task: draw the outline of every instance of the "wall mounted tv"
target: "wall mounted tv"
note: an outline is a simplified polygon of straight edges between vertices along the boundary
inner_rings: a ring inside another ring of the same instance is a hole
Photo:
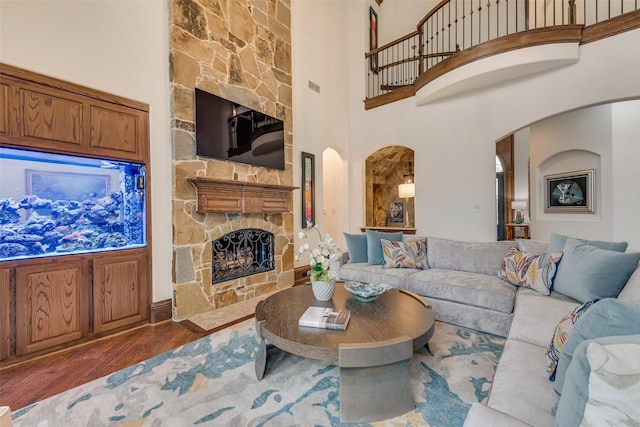
[[[244,163],[269,168],[285,170],[284,126],[283,121],[196,88],[195,92],[196,112],[196,155]]]

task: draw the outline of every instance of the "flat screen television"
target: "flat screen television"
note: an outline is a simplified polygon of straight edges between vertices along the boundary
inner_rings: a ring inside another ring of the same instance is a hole
[[[196,151],[197,155],[270,168],[285,170],[284,125],[283,121],[247,107],[230,101],[197,88],[195,92],[196,114]]]

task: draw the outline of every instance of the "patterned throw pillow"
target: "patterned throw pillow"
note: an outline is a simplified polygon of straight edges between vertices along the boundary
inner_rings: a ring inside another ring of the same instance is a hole
[[[516,248],[512,248],[503,260],[500,272],[498,274],[499,278],[517,286],[531,288],[544,295],[550,295],[550,291],[557,268],[557,265],[563,256],[562,252],[547,254],[529,255],[525,252],[518,251]]]
[[[555,379],[557,365],[563,347],[569,335],[573,329],[575,324],[584,313],[600,299],[595,299],[579,305],[575,308],[559,322],[555,329],[553,336],[546,353],[547,371],[550,381],[554,381]]]
[[[426,242],[422,240],[417,240],[405,242],[398,242],[381,239],[382,248],[384,260],[384,268],[407,268],[428,269],[427,259]]]

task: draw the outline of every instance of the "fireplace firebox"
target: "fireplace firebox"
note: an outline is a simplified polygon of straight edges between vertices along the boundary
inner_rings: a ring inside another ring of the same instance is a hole
[[[226,234],[212,242],[212,284],[269,271],[275,269],[274,252],[274,234],[258,229],[243,229]]]

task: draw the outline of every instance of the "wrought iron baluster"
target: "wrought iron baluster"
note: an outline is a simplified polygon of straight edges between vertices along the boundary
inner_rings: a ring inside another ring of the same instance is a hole
[[[464,50],[466,47],[465,39],[466,25],[465,4],[465,0],[463,0],[463,5],[462,24],[463,31],[462,38],[462,44]]]
[[[482,0],[478,0],[478,44],[482,43]]]

